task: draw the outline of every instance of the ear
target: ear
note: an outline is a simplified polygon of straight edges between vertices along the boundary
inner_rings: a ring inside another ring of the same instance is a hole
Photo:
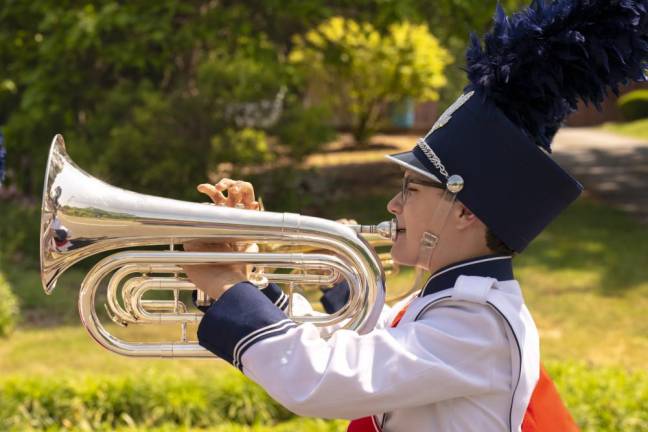
[[[475,214],[462,203],[458,202],[456,206],[455,213],[456,228],[459,230],[463,230],[473,226],[479,222],[479,220]]]

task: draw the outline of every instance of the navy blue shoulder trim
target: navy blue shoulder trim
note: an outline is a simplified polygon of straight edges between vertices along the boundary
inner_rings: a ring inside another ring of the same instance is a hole
[[[501,281],[514,279],[512,265],[512,257],[500,255],[488,255],[474,258],[473,258],[448,265],[434,273],[428,280],[425,287],[420,291],[419,298],[431,294],[453,287],[457,279],[460,275],[491,277]]]

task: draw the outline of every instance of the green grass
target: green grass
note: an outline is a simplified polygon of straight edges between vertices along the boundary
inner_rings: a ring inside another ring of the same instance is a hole
[[[0,376],[86,376],[100,374],[115,376],[135,376],[150,372],[161,373],[174,371],[185,376],[194,376],[219,373],[227,363],[217,359],[144,359],[125,357],[109,352],[94,342],[82,326],[78,324],[74,326],[61,326],[50,328],[33,327],[20,329],[8,339],[0,340]],[[117,332],[116,326],[108,325],[109,332]]]
[[[603,130],[624,135],[641,139],[648,139],[648,119],[642,119],[634,121],[622,123],[606,123],[601,127]]]
[[[648,268],[645,261],[648,256],[648,229],[621,212],[588,200],[581,200],[564,214],[523,253],[515,261],[516,275],[522,283],[528,305],[540,329],[544,357],[551,359],[580,359],[595,363],[645,367],[648,356],[648,321],[644,312],[648,309]]]

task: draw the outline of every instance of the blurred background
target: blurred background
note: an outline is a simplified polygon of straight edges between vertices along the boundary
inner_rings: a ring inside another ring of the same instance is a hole
[[[0,190],[0,430],[81,430],[344,431],[347,422],[300,418],[280,407],[241,374],[221,361],[123,359],[93,343],[79,322],[76,305],[79,283],[96,258],[65,272],[52,296],[42,294],[38,259],[40,203],[47,152],[54,133],[64,134],[70,156],[86,171],[116,186],[145,193],[193,201],[205,201],[194,189],[197,184],[227,176],[252,181],[267,210],[294,212],[333,219],[350,217],[367,224],[387,219],[386,202],[399,190],[400,168],[384,161],[384,154],[411,148],[464,88],[463,57],[470,30],[482,34],[490,26],[495,0],[376,0],[160,1],[96,2],[36,0],[2,2],[0,9],[0,151],[6,150],[6,175]],[[570,117],[554,143],[554,157],[585,184],[587,193],[515,260],[515,270],[541,334],[543,359],[577,422],[586,431],[648,431],[648,85],[630,84],[619,97],[610,97],[599,111],[585,105]],[[405,270],[387,280],[390,292],[409,290],[413,274]],[[501,0],[508,13],[527,5],[525,0]]]

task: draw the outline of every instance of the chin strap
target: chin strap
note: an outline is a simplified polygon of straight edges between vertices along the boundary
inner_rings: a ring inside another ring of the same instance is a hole
[[[429,224],[429,229],[424,232],[420,241],[419,250],[415,267],[416,274],[414,283],[412,287],[409,291],[390,300],[395,301],[400,300],[421,289],[430,271],[430,266],[433,255],[440,238],[440,234],[444,228],[451,210],[456,200],[458,192],[462,190],[464,185],[462,176],[457,175],[451,175],[448,180],[440,202],[435,209]]]
[[[440,234],[443,230],[457,197],[458,192],[462,190],[464,185],[462,177],[457,175],[452,175],[448,180],[440,202],[435,209],[429,224],[429,229],[423,233],[420,243],[416,266],[417,270],[417,282],[419,282],[420,274],[424,271],[429,272],[432,258],[440,239]]]

